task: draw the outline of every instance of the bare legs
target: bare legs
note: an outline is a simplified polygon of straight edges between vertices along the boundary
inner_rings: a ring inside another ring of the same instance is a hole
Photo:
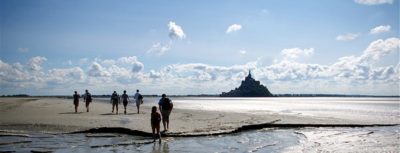
[[[158,126],[154,127],[152,127],[153,141],[154,143],[156,141],[156,137],[158,136],[159,140],[159,143],[161,143],[161,140],[160,127]],[[156,136],[155,132],[157,132],[157,136]]]
[[[169,121],[165,121],[163,118],[163,121],[164,131],[167,131],[169,128]]]
[[[113,104],[112,109],[112,113],[114,113],[114,106],[116,110],[116,114],[118,114],[118,104]]]
[[[86,103],[86,107],[88,113],[89,111],[89,104],[91,103],[87,102]]]
[[[78,105],[75,105],[75,113],[77,113]]]

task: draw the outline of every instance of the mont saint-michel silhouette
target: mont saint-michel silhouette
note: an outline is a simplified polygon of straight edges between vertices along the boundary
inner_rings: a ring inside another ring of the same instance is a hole
[[[240,86],[234,90],[232,90],[228,92],[221,92],[223,93],[219,95],[222,97],[271,97],[273,96],[269,91],[266,86],[262,85],[259,81],[257,81],[253,78],[252,77],[250,69],[247,77],[244,78],[246,79],[242,81]]]

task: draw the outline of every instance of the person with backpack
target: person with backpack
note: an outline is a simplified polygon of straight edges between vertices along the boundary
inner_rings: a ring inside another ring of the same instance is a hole
[[[134,94],[135,103],[136,101],[137,110],[138,115],[140,111],[140,105],[143,104],[143,96],[140,94],[138,88],[137,91],[135,95]]]
[[[162,120],[164,128],[164,132],[167,131],[168,131],[169,127],[169,117],[171,112],[173,108],[173,104],[171,100],[167,97],[166,98],[166,94],[162,94],[162,98],[160,99],[158,105],[159,103],[159,109],[161,113],[162,117]]]
[[[118,114],[118,105],[120,102],[120,98],[116,91],[115,90],[111,96],[111,99],[110,100],[112,104],[112,113],[114,113],[114,106],[116,109],[116,114]]]
[[[75,113],[79,113],[76,111],[78,110],[79,102],[80,95],[76,92],[78,91],[74,91],[73,98],[73,103],[75,107]]]
[[[126,93],[126,90],[122,91],[124,92],[121,96],[123,102],[124,108],[124,114],[128,113],[126,111],[126,109],[127,105],[129,101],[129,97]]]
[[[90,93],[89,94],[88,90],[85,90],[85,93],[83,97],[84,99],[84,101],[86,105],[87,112],[89,112],[89,105],[92,101],[92,97]]]

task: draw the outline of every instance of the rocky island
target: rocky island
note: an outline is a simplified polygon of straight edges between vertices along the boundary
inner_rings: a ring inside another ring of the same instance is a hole
[[[273,96],[269,91],[266,86],[262,85],[259,81],[256,81],[253,77],[252,79],[251,71],[249,71],[249,73],[247,77],[242,81],[240,86],[234,90],[232,90],[228,92],[221,92],[223,93],[219,95],[222,97],[271,97]]]

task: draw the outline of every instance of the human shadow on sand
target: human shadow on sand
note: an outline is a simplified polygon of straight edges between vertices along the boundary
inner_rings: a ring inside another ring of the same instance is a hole
[[[139,113],[141,114],[135,113],[128,113],[123,115],[135,115],[146,114],[142,112]]]
[[[106,113],[102,114],[99,115],[119,115],[121,114],[109,113]]]
[[[72,112],[64,112],[62,113],[58,113],[61,114],[80,114],[85,112],[76,112],[78,113]]]

